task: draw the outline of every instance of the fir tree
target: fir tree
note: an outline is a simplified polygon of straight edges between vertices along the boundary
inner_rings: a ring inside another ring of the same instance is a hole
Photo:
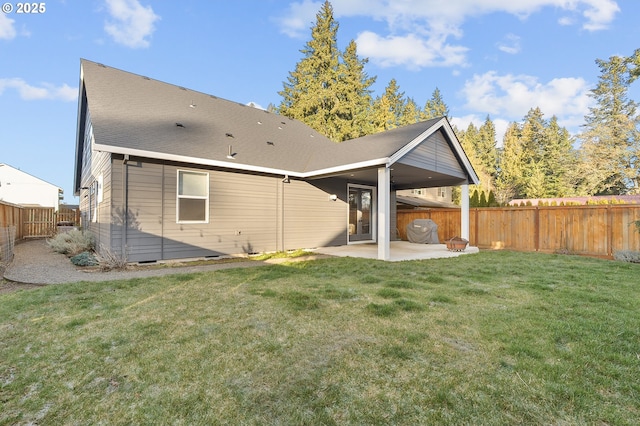
[[[476,188],[473,192],[471,197],[470,198],[470,204],[469,202],[470,207],[478,207],[479,205],[479,194],[477,189]]]
[[[449,113],[449,109],[442,97],[440,90],[436,86],[436,88],[432,94],[432,97],[426,103],[420,117],[420,120],[428,120],[434,118],[442,117],[446,117],[450,120]]]
[[[402,116],[399,121],[399,125],[407,125],[416,123],[420,121],[421,112],[420,109],[416,103],[412,98],[408,98],[405,102],[404,109]]]
[[[632,55],[627,60],[630,67],[630,78],[629,82],[631,83],[637,79],[640,75],[640,49],[636,49]]]
[[[370,88],[377,78],[368,76],[364,70],[364,67],[368,61],[367,59],[360,59],[357,54],[357,45],[352,39],[342,55],[343,60],[340,66],[339,81],[339,103],[337,110],[340,120],[340,126],[338,139],[342,141],[359,137],[372,133],[369,117],[372,101]]]
[[[479,199],[478,207],[487,207],[488,205],[487,198],[485,194],[485,191],[481,191]]]
[[[577,155],[573,145],[573,141],[567,129],[559,125],[556,116],[553,116],[549,122],[546,129],[547,135],[546,137],[547,141],[545,150],[546,174],[546,193],[552,197],[564,197],[576,194],[575,186],[576,182],[575,167],[577,160]]]
[[[376,79],[367,76],[363,69],[367,60],[360,60],[357,55],[356,45],[353,41],[348,45],[343,55],[339,50],[337,44],[338,23],[334,20],[332,7],[329,1],[325,1],[316,17],[316,22],[311,31],[311,39],[301,51],[303,58],[296,65],[295,71],[290,72],[281,92],[282,100],[278,109],[280,114],[302,121],[334,141],[340,141],[369,133],[367,117],[370,103],[370,87]]]
[[[503,146],[498,163],[498,175],[496,179],[496,197],[501,204],[505,204],[510,200],[514,198],[522,198],[523,172],[524,155],[520,139],[520,126],[514,122],[509,125],[505,133],[503,140]]]
[[[496,137],[495,127],[489,116],[487,116],[483,125],[479,128],[478,135],[476,142],[476,155],[479,164],[483,168],[483,172],[490,176],[493,181],[497,174],[497,162]],[[487,185],[492,188],[492,182]]]
[[[387,86],[383,95],[376,98],[373,107],[373,115],[372,120],[375,133],[384,131],[398,127],[403,124],[406,102],[404,96],[404,92],[400,92],[400,88],[395,79],[392,79]]]
[[[640,138],[638,126],[637,104],[627,97],[628,87],[635,75],[629,75],[629,59],[613,55],[608,61],[596,60],[601,72],[598,84],[589,94],[596,102],[585,118],[584,130],[579,136],[582,141],[581,152],[583,156],[583,184],[589,194],[620,194],[640,192]]]

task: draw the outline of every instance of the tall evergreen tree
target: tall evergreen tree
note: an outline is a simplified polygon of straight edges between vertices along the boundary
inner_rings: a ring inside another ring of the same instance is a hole
[[[501,204],[505,204],[513,198],[521,198],[523,195],[522,185],[523,187],[523,170],[524,156],[521,142],[520,127],[517,123],[513,122],[508,126],[503,139],[503,146],[499,157],[498,166],[498,174],[496,180],[496,198]]]
[[[373,114],[372,121],[375,133],[398,127],[403,124],[403,117],[405,113],[406,101],[404,97],[404,92],[400,92],[400,88],[395,79],[392,79],[387,86],[383,95],[376,98],[373,107]]]
[[[356,43],[352,39],[342,55],[343,60],[340,65],[339,80],[339,88],[337,112],[339,116],[339,135],[338,139],[342,141],[359,137],[373,132],[369,118],[372,101],[370,88],[377,78],[367,76],[364,67],[369,60],[358,58]]]
[[[477,153],[476,148],[478,144],[479,134],[479,130],[471,121],[465,130],[459,131],[457,135],[462,147],[469,158],[471,162],[474,167],[478,165]]]
[[[629,73],[629,59],[613,55],[608,61],[596,59],[601,72],[598,84],[592,91],[590,95],[596,103],[585,117],[584,131],[579,136],[582,141],[581,150],[583,158],[583,168],[590,171],[583,176],[582,184],[590,194],[613,194],[640,193],[640,134],[638,126],[637,104],[627,97],[628,86],[633,78]]]
[[[352,40],[343,52],[339,51],[337,44],[338,23],[334,20],[332,7],[329,1],[325,1],[316,16],[316,22],[311,31],[311,39],[301,51],[303,58],[297,63],[294,71],[290,72],[287,81],[283,83],[283,90],[278,93],[283,97],[277,111],[281,114],[302,121],[331,139],[338,142],[372,133],[373,130],[370,119],[372,99],[370,86],[375,82],[375,77],[369,77],[363,69],[368,60],[358,58],[356,42]]]
[[[421,115],[420,119],[424,121],[434,118],[441,117],[446,117],[450,119],[449,113],[449,109],[444,100],[439,89],[437,87],[432,94],[432,97],[426,103]]]
[[[488,114],[485,121],[479,129],[476,145],[476,156],[480,165],[483,167],[485,173],[493,180],[497,174],[497,163],[496,134],[495,127]],[[491,183],[489,186],[494,187]]]
[[[522,142],[525,157],[524,157],[533,170],[536,164],[540,164],[544,161],[546,140],[546,122],[544,119],[543,114],[539,107],[531,108],[525,117],[521,130],[521,144]],[[525,175],[527,172],[527,168],[525,165]]]
[[[640,77],[640,49],[636,49],[632,55],[627,60],[630,66],[630,82],[634,81]]]
[[[559,126],[557,116],[553,116],[550,120],[547,127],[547,137],[545,161],[547,166],[545,184],[547,193],[554,197],[563,197],[576,195],[576,175],[574,171],[577,160],[577,155],[573,145],[573,141],[567,129]]]
[[[340,53],[337,46],[337,39],[338,23],[334,20],[332,7],[329,1],[325,1],[321,9],[316,16],[316,22],[311,31],[311,39],[300,52],[305,56],[296,65],[295,71],[290,72],[283,89],[279,94],[283,97],[278,111],[285,116],[303,121],[321,133],[334,140],[340,140],[339,135],[340,131],[336,116],[336,110],[338,106],[338,78]]]
[[[416,103],[412,98],[408,98],[405,102],[404,109],[402,116],[399,121],[399,125],[407,125],[416,123],[420,121],[421,113],[420,107]]]

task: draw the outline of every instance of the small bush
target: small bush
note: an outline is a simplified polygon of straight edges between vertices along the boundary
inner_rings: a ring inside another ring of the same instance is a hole
[[[67,232],[57,234],[56,236],[51,239],[47,240],[48,245],[55,251],[70,256],[74,256],[83,252],[92,251],[95,246],[95,238],[91,233],[73,229]]]
[[[86,251],[71,257],[70,259],[73,264],[77,266],[94,266],[98,265],[98,262],[94,255],[90,252]]]
[[[614,252],[614,259],[618,261],[628,262],[633,263],[640,263],[640,251],[625,250],[622,250]]]
[[[104,270],[121,270],[126,269],[128,262],[127,258],[102,245],[101,244],[100,251],[98,257],[100,266]]]

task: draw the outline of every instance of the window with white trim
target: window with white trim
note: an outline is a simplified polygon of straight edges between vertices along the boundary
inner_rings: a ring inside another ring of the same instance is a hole
[[[447,196],[447,188],[445,187],[439,187],[438,190],[438,196],[444,198]]]
[[[178,223],[208,223],[209,217],[209,174],[205,172],[199,172],[183,170],[177,170],[177,206],[176,215]]]

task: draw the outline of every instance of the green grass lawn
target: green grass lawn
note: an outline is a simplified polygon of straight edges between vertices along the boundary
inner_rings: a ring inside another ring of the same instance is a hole
[[[632,425],[640,420],[640,265],[571,256],[489,251],[450,259],[389,263],[363,259],[333,258],[252,268],[102,283],[78,283],[0,294],[0,424],[407,424],[563,424]]]

